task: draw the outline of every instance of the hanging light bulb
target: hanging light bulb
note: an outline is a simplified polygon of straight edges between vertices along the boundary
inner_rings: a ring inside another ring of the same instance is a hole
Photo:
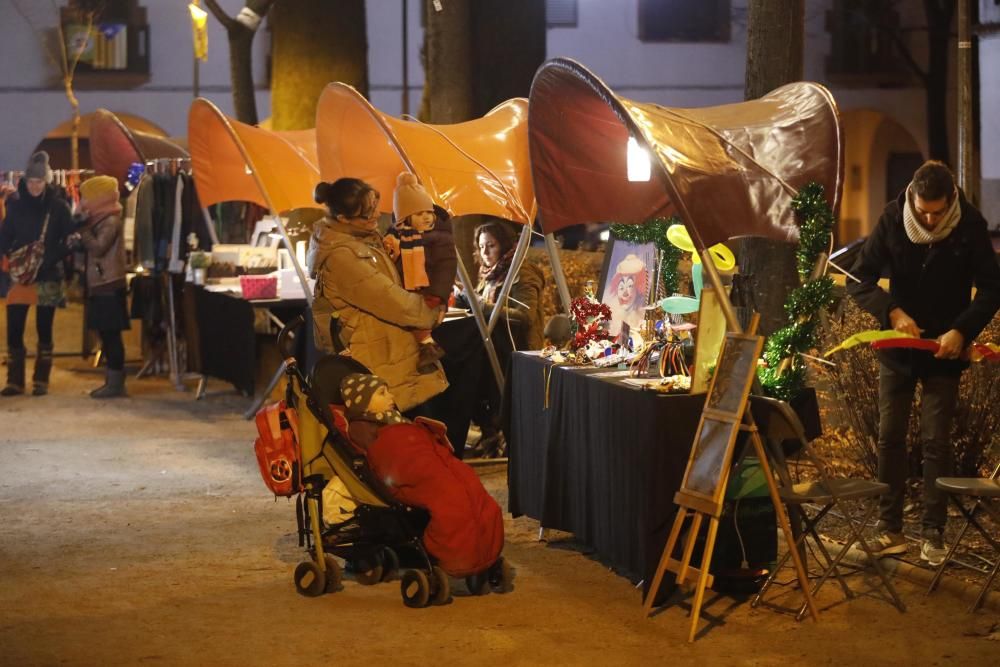
[[[645,182],[650,180],[651,176],[651,168],[649,156],[646,150],[639,146],[637,141],[634,137],[629,136],[627,144],[627,177],[630,182]]]

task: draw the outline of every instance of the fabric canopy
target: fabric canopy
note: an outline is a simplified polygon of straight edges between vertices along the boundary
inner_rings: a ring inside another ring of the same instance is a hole
[[[89,148],[92,168],[99,174],[114,176],[123,185],[131,163],[162,158],[185,158],[189,155],[184,148],[164,137],[142,131],[129,129],[114,113],[105,109],[98,109],[93,115],[90,125]]]
[[[522,223],[531,222],[535,212],[534,190],[529,166],[527,127],[527,99],[514,99],[500,104],[482,118],[454,125],[431,125],[391,117],[377,110],[355,89],[343,83],[331,83],[323,91],[318,102],[316,128],[320,173],[325,182],[344,177],[360,178],[380,191],[380,209],[391,213],[394,184],[399,173],[408,170],[417,176],[435,202],[454,215],[478,214],[495,216]]]
[[[831,208],[838,210],[843,167],[843,144],[837,108],[828,90],[814,83],[794,83],[782,87],[755,101],[697,109],[677,109],[620,98],[583,65],[568,59],[556,59],[545,63],[535,76],[529,97],[530,156],[543,229],[547,233],[577,224],[600,221],[638,224],[657,216],[679,215],[700,249],[739,236],[759,236],[781,240],[797,240],[798,234],[790,199],[804,185],[814,180],[824,186]],[[650,154],[653,176],[646,182],[630,182],[627,176],[626,145],[630,135]]]
[[[313,191],[319,179],[316,156],[316,134],[314,130],[275,132],[248,125],[226,116],[210,101],[199,97],[190,106],[188,122],[188,142],[191,152],[193,173],[201,203],[206,206],[223,201],[250,201],[269,209],[276,214],[299,208],[318,208],[313,198]]]

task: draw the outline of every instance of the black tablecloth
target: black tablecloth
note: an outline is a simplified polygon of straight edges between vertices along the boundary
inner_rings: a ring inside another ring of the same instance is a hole
[[[184,289],[184,305],[189,316],[185,319],[187,326],[185,331],[189,346],[189,353],[199,373],[230,382],[240,391],[248,395],[254,394],[257,371],[257,335],[254,329],[254,308],[266,308],[282,321],[287,323],[300,313],[306,317],[296,348],[296,358],[308,369],[315,354],[310,352],[313,348],[310,311],[304,299],[248,301],[231,294],[210,291],[188,283]]]
[[[505,396],[509,450],[509,509],[514,516],[526,515],[539,521],[545,527],[572,532],[580,542],[592,548],[601,560],[632,579],[650,581],[669,534],[676,511],[674,495],[679,490],[706,395],[663,395],[626,385],[619,380],[595,377],[604,370],[555,367],[536,354],[514,353]],[[803,422],[807,438],[815,438],[821,431],[815,392],[809,388],[791,403]],[[727,548],[719,542],[715,554]]]
[[[572,532],[579,541],[593,548],[602,560],[632,579],[644,578],[655,565],[665,544],[676,509],[673,498],[681,482],[706,395],[663,395],[592,376],[603,371],[554,367],[537,355],[514,353],[509,381],[509,509],[515,517],[523,514],[538,520],[545,527]],[[546,375],[551,367],[546,408]]]

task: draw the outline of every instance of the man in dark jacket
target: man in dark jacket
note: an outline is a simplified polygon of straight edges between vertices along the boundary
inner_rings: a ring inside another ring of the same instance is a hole
[[[917,382],[922,384],[920,427],[923,454],[924,504],[921,558],[935,566],[946,557],[942,536],[947,514],[946,497],[934,486],[937,477],[951,475],[953,454],[950,439],[961,373],[968,365],[962,354],[1000,309],[1000,269],[989,238],[985,220],[956,187],[951,171],[942,162],[930,161],[919,167],[905,192],[888,204],[851,270],[860,282],[849,285],[848,292],[885,327],[920,337],[935,339],[941,346],[937,353],[901,349],[880,351],[878,477],[891,487],[880,506],[878,551],[883,555],[906,553],[906,543],[901,531],[906,479],[906,437],[911,406]],[[878,286],[878,279],[887,273],[891,285],[888,294]],[[973,285],[977,289],[974,300],[971,296]]]

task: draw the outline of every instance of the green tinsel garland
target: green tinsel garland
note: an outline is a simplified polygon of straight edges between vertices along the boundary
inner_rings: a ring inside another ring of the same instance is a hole
[[[766,394],[784,400],[789,400],[797,395],[805,385],[806,368],[799,354],[815,347],[815,332],[819,310],[832,304],[833,280],[826,275],[804,284],[790,293],[785,304],[790,323],[772,334],[765,345],[764,360],[766,365],[759,370],[758,375]],[[808,183],[793,200],[792,205],[800,224],[800,240],[796,254],[797,270],[803,281],[811,274],[821,253],[826,252],[834,222],[834,217],[825,199],[823,187],[816,183]]]
[[[610,224],[610,232],[616,239],[636,244],[653,243],[660,254],[660,262],[659,273],[665,295],[670,296],[677,292],[679,281],[677,270],[678,262],[683,252],[667,240],[666,231],[672,224],[680,224],[680,220],[676,217],[669,218],[653,218],[640,225],[624,224]]]

